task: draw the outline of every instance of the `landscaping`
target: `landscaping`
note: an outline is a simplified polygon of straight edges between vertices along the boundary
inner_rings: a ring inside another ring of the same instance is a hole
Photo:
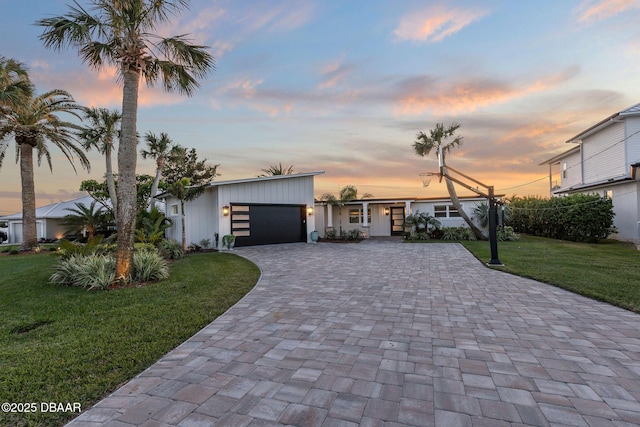
[[[49,281],[59,257],[45,252],[37,255],[13,255],[0,257],[0,362],[0,401],[5,402],[39,402],[78,403],[85,409],[142,371],[223,313],[251,289],[259,277],[259,269],[249,261],[229,253],[213,252],[192,254],[169,264],[170,277],[163,281],[108,291],[88,291],[80,287],[51,285]],[[68,412],[43,412],[39,410],[32,413],[0,413],[0,425],[61,425],[75,415]]]
[[[497,269],[507,272],[541,281],[585,296],[640,313],[640,253],[633,244],[612,240],[603,240],[598,243],[581,243],[530,236],[521,236],[519,241],[499,242],[499,260],[506,265]],[[461,243],[481,261],[486,263],[490,258],[489,243],[485,241],[465,241]]]

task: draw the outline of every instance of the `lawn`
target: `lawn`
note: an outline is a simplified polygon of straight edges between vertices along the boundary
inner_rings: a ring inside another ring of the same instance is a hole
[[[0,383],[0,402],[37,403],[36,413],[0,413],[0,425],[61,425],[75,415],[66,412],[43,413],[39,402],[78,403],[85,409],[149,366],[167,352],[179,345],[228,309],[254,286],[259,276],[258,267],[243,258],[227,253],[203,253],[188,256],[171,264],[171,279],[140,287],[106,291],[88,291],[77,288],[51,286],[47,281],[57,257],[50,254],[0,256]]]
[[[494,268],[557,286],[588,297],[599,300],[640,313],[640,252],[632,244],[611,240],[606,240],[596,244],[577,243],[523,235],[519,241],[499,242],[498,247],[499,260],[506,266]],[[480,260],[485,263],[490,259],[489,243],[480,241],[460,242]]]

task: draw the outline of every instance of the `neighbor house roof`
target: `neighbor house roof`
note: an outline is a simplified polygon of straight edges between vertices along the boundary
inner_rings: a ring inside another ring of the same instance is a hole
[[[616,113],[608,117],[592,126],[566,141],[568,143],[580,143],[582,139],[611,125],[617,122],[620,122],[622,118],[630,116],[640,115],[640,103]]]
[[[41,219],[56,219],[61,218],[72,213],[66,209],[71,208],[76,208],[76,203],[81,203],[88,207],[94,200],[90,195],[86,196],[63,202],[59,202],[52,204],[40,207],[36,209],[36,218]],[[5,220],[22,219],[22,213],[21,212],[10,215],[1,217],[0,219]]]
[[[553,164],[558,163],[561,159],[567,157],[567,156],[580,151],[581,147],[579,145],[571,148],[571,149],[561,153],[549,159],[544,161],[538,165]]]

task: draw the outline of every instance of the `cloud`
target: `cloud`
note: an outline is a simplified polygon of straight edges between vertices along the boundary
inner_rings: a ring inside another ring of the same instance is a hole
[[[314,10],[313,4],[309,2],[301,2],[290,0],[274,7],[269,7],[274,3],[265,3],[266,7],[262,7],[262,3],[256,3],[249,7],[240,8],[236,11],[240,16],[236,22],[241,24],[246,32],[253,33],[260,30],[288,32],[304,25],[312,18]]]
[[[408,14],[403,17],[398,27],[393,33],[397,39],[404,41],[406,40],[413,41],[434,43],[442,41],[443,39],[460,31],[465,27],[487,15],[488,11],[480,10],[456,8],[448,9],[443,6],[434,6],[420,12]]]
[[[349,73],[354,70],[355,66],[352,64],[343,65],[342,58],[325,65],[321,71],[322,80],[317,87],[320,90],[333,88],[337,86],[340,82],[344,81]]]
[[[412,115],[430,112],[440,115],[445,114],[456,114],[473,111],[486,106],[503,103],[532,93],[543,92],[556,87],[570,79],[579,73],[579,67],[570,67],[555,74],[548,75],[533,81],[520,83],[486,77],[459,78],[444,81],[431,76],[416,76],[404,79],[395,86],[398,93],[396,98],[397,108],[397,113],[403,115]]]
[[[632,9],[636,9],[640,8],[640,3],[636,0],[584,0],[576,9],[577,16],[576,18],[578,22],[588,22],[601,21]]]

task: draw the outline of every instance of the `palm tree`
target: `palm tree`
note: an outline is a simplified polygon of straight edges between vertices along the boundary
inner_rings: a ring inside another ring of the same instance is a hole
[[[140,151],[143,159],[152,158],[156,160],[156,172],[152,186],[148,204],[148,208],[150,211],[154,205],[155,207],[155,198],[158,188],[161,175],[167,158],[173,145],[173,141],[169,138],[167,133],[161,132],[159,137],[151,132],[147,132],[144,139],[147,141],[148,149]]]
[[[85,148],[96,147],[105,157],[105,176],[111,205],[114,213],[117,212],[117,200],[116,189],[112,166],[112,154],[114,146],[114,139],[119,136],[120,131],[118,126],[122,117],[118,110],[109,110],[105,108],[94,108],[88,108],[85,114],[85,119],[89,121],[89,126],[78,135],[84,142]]]
[[[95,236],[97,231],[106,225],[107,219],[105,214],[100,206],[96,211],[96,201],[92,201],[89,207],[86,206],[82,203],[75,203],[76,208],[67,208],[71,213],[65,216],[62,220],[62,224],[68,231],[73,233],[80,232],[85,232],[88,234],[88,238],[91,239]]]
[[[66,15],[39,20],[36,24],[45,28],[40,38],[46,47],[59,50],[67,46],[76,48],[82,60],[92,68],[101,69],[109,64],[116,67],[123,85],[122,122],[118,154],[117,220],[118,226],[116,257],[116,280],[125,281],[130,278],[133,262],[133,246],[135,234],[136,203],[137,121],[138,93],[141,76],[149,86],[161,80],[164,89],[191,95],[198,86],[197,78],[203,77],[214,68],[214,60],[205,47],[190,43],[185,35],[162,37],[154,33],[159,25],[169,22],[170,15],[177,14],[188,6],[188,0],[91,0],[94,14],[87,11],[76,0]]]
[[[277,165],[271,165],[265,169],[260,170],[264,173],[256,176],[259,177],[276,176],[281,175],[289,175],[293,174],[293,165],[286,167],[283,166],[281,162]]]
[[[8,59],[0,55],[0,108],[4,112],[5,108],[18,104],[23,98],[32,95],[33,91],[33,86],[30,81],[26,67],[21,63],[13,59]]]
[[[19,104],[5,110],[5,115],[0,125],[0,141],[12,135],[16,143],[16,158],[20,163],[22,190],[23,228],[23,239],[21,249],[28,250],[38,246],[36,227],[36,216],[33,159],[33,150],[36,149],[38,165],[44,156],[52,171],[51,155],[47,143],[52,144],[59,148],[73,166],[74,155],[78,157],[82,166],[88,171],[90,167],[89,162],[81,147],[76,145],[73,132],[80,129],[79,125],[66,121],[60,120],[57,113],[64,112],[81,118],[77,111],[82,109],[66,91],[60,90],[53,90],[37,96],[24,98]]]
[[[342,235],[342,206],[346,203],[352,201],[358,200],[358,191],[356,187],[352,185],[347,185],[341,189],[339,193],[339,197],[335,197],[332,193],[326,193],[322,194],[319,200],[327,202],[330,205],[336,205],[340,206],[339,213],[339,219],[340,235]],[[365,199],[375,197],[369,193],[365,193],[359,199]],[[368,215],[365,212],[364,215]]]
[[[454,136],[455,132],[459,129],[460,125],[457,123],[453,123],[446,129],[443,123],[436,123],[435,129],[430,130],[429,136],[422,131],[417,134],[413,147],[416,154],[422,157],[429,155],[433,151],[437,157],[441,146],[442,147],[443,167],[444,177],[451,200],[454,207],[469,226],[479,240],[487,240],[487,238],[480,228],[476,226],[463,209],[456,192],[453,182],[446,175],[446,165],[444,165],[444,158],[454,148],[461,146],[463,138],[462,136]]]

